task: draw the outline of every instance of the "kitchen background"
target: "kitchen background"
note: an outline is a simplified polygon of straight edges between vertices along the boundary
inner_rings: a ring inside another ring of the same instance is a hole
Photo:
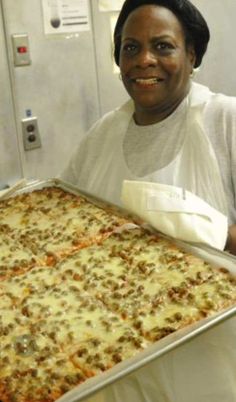
[[[118,13],[112,5],[123,1],[74,0],[0,0],[0,175],[0,188],[13,183],[24,176],[28,179],[54,177],[61,171],[79,140],[87,130],[101,115],[119,105],[128,98],[114,67],[112,56],[112,37],[111,28]],[[208,51],[200,70],[194,80],[208,85],[213,90],[236,96],[236,80],[234,74],[236,66],[235,38],[236,30],[235,22],[236,8],[236,0],[193,0],[192,2],[201,10],[209,25],[212,36]],[[74,11],[74,22],[68,23],[67,27],[57,26],[58,19],[65,10],[69,11],[67,21],[73,21],[72,15]],[[79,8],[81,21],[76,25],[76,13]]]

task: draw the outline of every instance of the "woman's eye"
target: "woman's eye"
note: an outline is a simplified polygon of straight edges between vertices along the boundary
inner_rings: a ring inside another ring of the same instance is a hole
[[[155,46],[156,49],[162,51],[169,51],[173,49],[173,46],[171,44],[163,42],[164,43],[157,43]]]
[[[136,45],[132,44],[127,44],[123,45],[123,48],[122,48],[124,52],[128,53],[132,53],[136,51],[137,47]]]

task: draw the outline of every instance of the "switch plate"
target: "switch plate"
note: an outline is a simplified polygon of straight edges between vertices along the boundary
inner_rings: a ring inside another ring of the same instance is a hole
[[[17,66],[26,66],[31,64],[29,48],[29,42],[28,35],[26,34],[13,34],[12,37],[13,52],[14,60],[14,65]]]
[[[28,118],[22,119],[22,127],[23,137],[24,149],[26,150],[30,150],[41,147],[41,141],[39,132],[38,125],[37,117],[32,117]]]

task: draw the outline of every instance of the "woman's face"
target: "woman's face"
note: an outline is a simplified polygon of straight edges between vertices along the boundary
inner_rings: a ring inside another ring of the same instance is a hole
[[[168,9],[164,7],[153,5],[145,5],[134,10],[128,17],[124,25],[121,38],[120,65],[121,74],[124,85],[128,93],[134,101],[136,123],[144,125],[154,123],[161,120],[169,115],[175,109],[185,96],[189,89],[189,77],[193,67],[195,59],[195,54],[192,47],[186,48],[185,35],[181,24],[175,15]]]

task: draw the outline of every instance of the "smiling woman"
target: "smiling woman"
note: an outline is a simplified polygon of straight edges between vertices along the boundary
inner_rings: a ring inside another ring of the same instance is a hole
[[[119,63],[123,82],[128,93],[134,101],[135,107],[135,112],[134,117],[137,124],[142,125],[152,124],[162,120],[171,114],[181,102],[189,91],[190,83],[190,76],[196,59],[193,44],[186,44],[185,34],[181,24],[175,15],[169,10],[163,6],[149,5],[145,5],[136,9],[130,14],[125,23],[122,30]]]
[[[126,0],[122,8],[114,31],[115,59],[120,69],[123,83],[131,99],[119,108],[105,115],[91,128],[78,147],[61,177],[82,189],[106,200],[119,205],[123,180],[133,180],[166,184],[183,188],[195,194],[227,217],[229,225],[229,235],[226,245],[229,252],[236,253],[236,98],[214,93],[207,87],[195,83],[192,79],[193,68],[199,67],[206,51],[210,35],[207,23],[196,7],[188,0]],[[108,402],[119,402],[125,400],[132,402],[208,402],[236,401],[235,373],[236,372],[235,325],[233,321],[199,338],[177,351],[169,354],[153,366],[149,373],[150,383],[148,389],[138,375],[131,376],[128,388],[120,388],[112,387]]]
[[[123,180],[139,180],[155,182],[184,187],[203,199],[228,217],[230,235],[227,244],[228,250],[236,254],[236,231],[233,225],[236,221],[236,174],[236,153],[230,151],[235,149],[236,135],[236,99],[212,92],[207,88],[192,81],[192,70],[200,65],[208,45],[210,35],[207,23],[196,7],[188,0],[126,0],[120,12],[114,32],[114,52],[115,60],[120,69],[124,85],[131,98],[127,103],[106,115],[93,126],[78,147],[61,177],[77,185],[82,189],[117,204],[121,204],[120,197]]]

